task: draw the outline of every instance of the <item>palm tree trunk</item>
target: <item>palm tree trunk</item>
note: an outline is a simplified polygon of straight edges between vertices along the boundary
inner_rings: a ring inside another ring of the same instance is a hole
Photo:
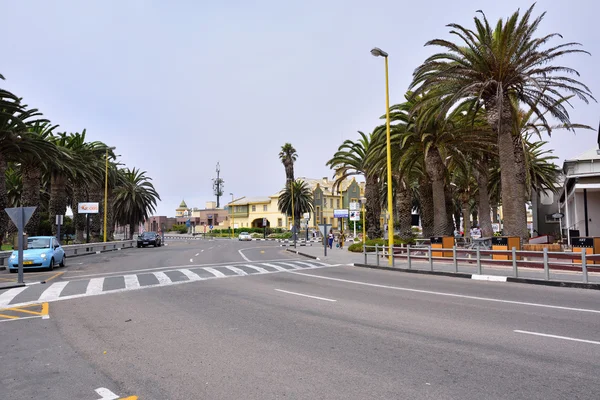
[[[382,237],[381,227],[380,224],[381,208],[379,186],[379,177],[375,174],[367,174],[366,177],[365,192],[365,196],[367,200],[366,209],[366,214],[367,234],[370,239],[374,239]]]
[[[51,178],[51,194],[49,208],[49,216],[52,227],[52,231],[55,236],[57,232],[57,227],[55,223],[56,215],[65,215],[67,206],[67,193],[66,188],[67,184],[67,180],[66,176],[60,173],[52,173]]]
[[[444,236],[448,229],[448,223],[446,205],[444,165],[437,148],[431,147],[425,158],[426,170],[432,181],[432,189],[434,212],[434,217],[433,236]]]
[[[498,211],[499,207],[497,203],[494,203],[493,207],[492,205],[492,219],[493,223],[499,224],[500,222],[498,216]]]
[[[467,238],[471,237],[470,232],[471,226],[470,222],[469,201],[468,197],[465,194],[462,199],[462,209],[463,225],[464,237]]]
[[[40,193],[42,172],[38,166],[29,163],[25,163],[21,165],[22,169],[23,189],[21,196],[21,203],[23,207],[37,207],[23,230],[30,236],[34,236],[37,235],[40,221],[41,203],[40,205]]]
[[[428,175],[424,172],[419,179],[419,192],[421,216],[422,235],[425,239],[433,236],[434,213],[433,196],[431,180]]]
[[[6,178],[7,162],[5,156],[0,151],[0,217],[0,245],[3,240],[8,228],[9,217],[4,210],[7,208],[8,204],[6,184]]]
[[[471,211],[472,222],[473,226],[477,226],[479,225],[478,216],[478,204],[476,203],[474,207]]]
[[[412,195],[409,187],[404,178],[396,177],[396,206],[398,217],[399,232],[401,240],[408,240],[412,238]]]
[[[445,195],[446,213],[447,217],[446,226],[446,230],[443,236],[453,236],[454,230],[454,221],[453,214],[454,202],[452,192],[449,186],[445,184]]]
[[[486,115],[491,128],[497,133],[499,162],[501,173],[501,195],[503,211],[503,228],[505,236],[517,236],[524,240],[527,238],[527,218],[523,190],[519,189],[520,184],[514,181],[518,174],[517,167],[517,161],[515,155],[515,146],[512,133],[512,115],[509,98],[504,98],[502,107],[497,103],[488,104],[488,111]]]
[[[78,208],[78,203],[87,201],[87,190],[85,184],[77,182],[73,189],[73,199],[72,203],[73,217],[73,222],[75,227],[76,235],[76,240],[80,243],[84,243],[84,238],[86,226],[86,214],[80,214],[77,212]]]
[[[488,170],[486,161],[482,161],[480,164],[481,170],[474,169],[474,173],[477,181],[479,198],[478,201],[478,215],[480,230],[481,228],[482,237],[491,237],[493,234],[492,222],[490,214],[490,202],[488,188]]]

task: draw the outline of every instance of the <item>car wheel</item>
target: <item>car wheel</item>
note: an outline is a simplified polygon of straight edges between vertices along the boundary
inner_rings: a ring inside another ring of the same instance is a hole
[[[60,264],[59,264],[61,268],[64,268],[66,265],[66,255],[63,255],[62,259]]]
[[[141,245],[137,245],[137,248],[141,248]]]
[[[50,263],[48,269],[50,271],[52,271],[54,268],[54,259],[53,257],[50,261]]]
[[[17,269],[10,269],[10,273],[16,273],[17,271]]]

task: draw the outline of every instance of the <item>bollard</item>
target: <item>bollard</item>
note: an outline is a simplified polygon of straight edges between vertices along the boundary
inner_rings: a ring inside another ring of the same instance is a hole
[[[458,272],[457,257],[456,250],[456,246],[453,246],[453,256],[454,272],[456,273]]]
[[[584,247],[582,250],[581,260],[583,280],[584,283],[588,283],[588,274],[587,267],[586,254],[586,250]]]
[[[477,247],[476,250],[476,254],[477,270],[477,274],[481,275],[482,274],[481,259],[480,251],[480,247]]]
[[[543,250],[543,261],[545,277],[545,280],[550,280],[549,266],[548,261],[548,249],[546,246]]]
[[[516,259],[516,247],[512,247],[512,258],[513,270],[513,274],[515,278],[518,278],[517,257]]]
[[[410,245],[407,245],[407,259],[408,269],[411,269],[411,265],[410,250]]]
[[[430,270],[433,271],[433,266],[432,253],[432,249],[430,245],[428,248],[428,257],[430,266]]]
[[[378,246],[376,243],[375,247],[376,259],[376,264],[378,267],[380,263],[379,258],[379,253]]]
[[[395,262],[394,249],[394,245],[392,245],[391,250],[391,255],[390,255],[392,258],[392,267],[395,267]]]
[[[363,244],[363,250],[365,262],[363,263],[368,264],[367,256],[366,245]]]

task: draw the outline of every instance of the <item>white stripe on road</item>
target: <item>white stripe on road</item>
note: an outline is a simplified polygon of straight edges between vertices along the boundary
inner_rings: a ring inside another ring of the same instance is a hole
[[[310,264],[310,263],[300,261],[296,261],[296,263],[304,265],[311,268],[314,268],[315,266],[314,264]]]
[[[288,266],[294,269],[302,269],[302,267],[288,263],[284,262],[280,262],[281,266],[282,265]]]
[[[209,267],[202,268],[212,274],[216,276],[214,277],[225,277],[226,275],[219,271],[213,268]]]
[[[600,345],[600,341],[595,341],[575,338],[562,336],[547,334],[535,332],[526,331],[518,330],[514,330],[515,333],[519,333],[532,335],[545,337],[573,341],[585,343],[594,344]]]
[[[259,272],[260,273],[268,273],[269,271],[263,268],[257,266],[251,265],[242,265],[244,266],[255,270]]]
[[[274,268],[279,271],[285,272],[289,271],[288,269],[281,267],[277,265],[267,263],[263,263],[261,264],[269,267]]]
[[[336,302],[337,300],[320,297],[304,294],[294,292],[278,289],[273,289],[276,291],[289,294],[305,297],[321,300],[326,301],[332,302]]]
[[[185,275],[190,281],[194,281],[201,280],[204,279],[197,274],[187,269],[179,269],[178,271]]]
[[[202,249],[201,252],[204,252],[204,249]]]
[[[153,275],[156,277],[160,284],[168,284],[172,282],[172,280],[163,272],[153,272]]]
[[[120,396],[114,393],[108,389],[106,388],[97,388],[99,389],[95,389],[96,393],[102,397],[98,400],[115,400],[119,399]]]
[[[241,276],[248,275],[248,273],[238,268],[231,266],[227,266],[224,268],[226,268],[237,274]]]
[[[536,303],[523,302],[508,300],[489,298],[474,296],[432,291],[408,288],[376,284],[330,277],[322,276],[300,272],[289,271],[289,273],[310,277],[335,281],[373,287],[383,288],[409,292],[435,295],[459,298],[484,301],[530,306],[571,311],[586,312],[591,313],[600,314],[600,310],[558,306]]]
[[[88,283],[85,295],[93,295],[101,293],[103,289],[104,278],[92,278],[94,279],[90,279],[89,283]]]
[[[241,249],[239,250],[238,251],[238,252],[244,260],[248,262],[253,262],[250,259],[243,254],[243,250],[247,250],[245,249]]]
[[[124,276],[125,286],[126,289],[132,289],[139,288],[140,284],[137,275],[131,274],[133,275],[126,275]]]
[[[199,256],[199,253],[196,253],[195,256]]]
[[[41,294],[41,295],[38,300],[38,301],[43,302],[51,301],[60,296],[60,294],[64,288],[68,283],[69,282],[56,282],[52,284]]]
[[[189,261],[191,264],[193,261],[193,260],[191,257]]]
[[[24,286],[23,287],[13,288],[8,290],[0,295],[0,307],[2,307],[6,306],[20,293],[28,287]]]
[[[472,274],[471,279],[475,280],[490,281],[503,282],[507,282],[507,278],[506,276],[502,276],[486,275]]]

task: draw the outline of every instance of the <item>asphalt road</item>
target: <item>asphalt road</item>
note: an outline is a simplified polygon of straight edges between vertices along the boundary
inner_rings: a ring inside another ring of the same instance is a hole
[[[34,294],[49,299],[49,318],[0,321],[0,399],[101,399],[102,387],[124,398],[135,395],[142,399],[593,399],[600,397],[600,293],[592,290],[546,287],[407,274],[342,266],[328,267],[286,252],[276,244],[265,242],[245,243],[218,240],[171,243],[167,247],[129,250],[73,259],[52,282],[61,284],[19,293],[5,308],[24,303]],[[78,297],[58,301],[82,288]],[[89,291],[99,281],[104,291]],[[137,285],[123,276],[137,276]],[[163,284],[148,283],[151,275]],[[337,260],[331,255],[326,262],[335,265]],[[184,276],[199,276],[198,281],[187,280]],[[52,296],[43,294],[52,287]]]

